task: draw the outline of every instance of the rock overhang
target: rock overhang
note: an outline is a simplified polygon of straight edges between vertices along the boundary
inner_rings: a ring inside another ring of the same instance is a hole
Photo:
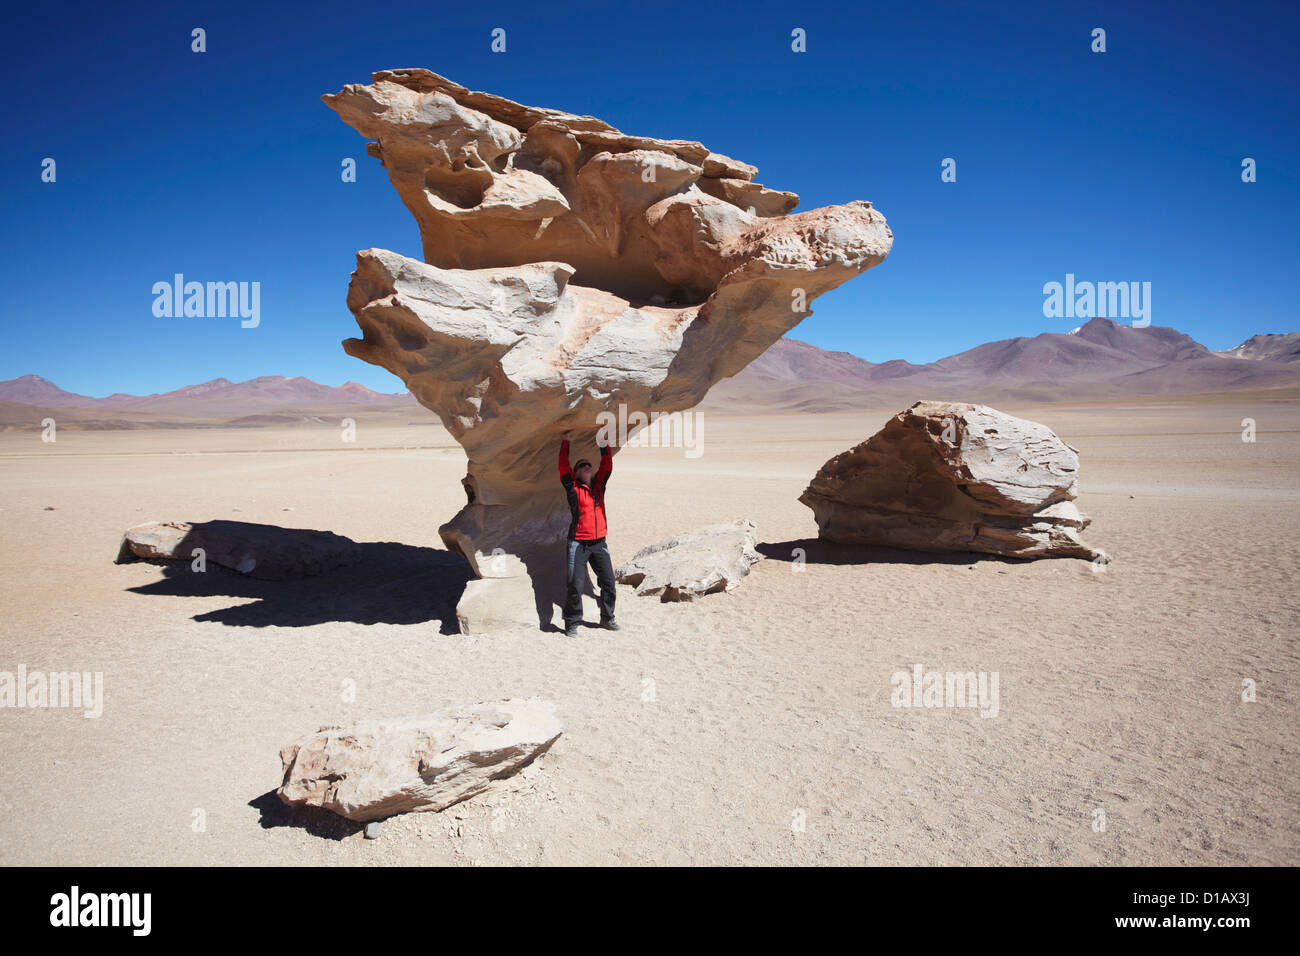
[[[420,226],[425,262],[443,268],[494,268],[546,261],[568,262],[575,271],[574,284],[610,291],[635,304],[694,306],[705,302],[729,272],[760,257],[779,270],[784,252],[779,245],[760,251],[750,245],[794,230],[769,226],[786,221],[799,197],[755,183],[756,167],[713,152],[698,142],[629,135],[592,117],[518,104],[499,96],[471,91],[426,69],[376,71],[371,85],[353,84],[321,99],[369,140],[368,153],[381,159],[392,183]],[[878,262],[893,243],[887,224],[869,202],[833,208],[848,213],[828,223],[813,215],[804,222],[825,232],[827,244],[841,250],[868,249]],[[855,238],[850,230],[865,226],[867,235]]]

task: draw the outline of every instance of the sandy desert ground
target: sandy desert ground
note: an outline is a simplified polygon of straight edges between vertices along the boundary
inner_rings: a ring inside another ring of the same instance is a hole
[[[7,864],[877,864],[1300,864],[1300,606],[1296,594],[1300,525],[1300,403],[1259,401],[1002,408],[1049,425],[1082,453],[1080,505],[1095,521],[1084,537],[1115,557],[1103,572],[1080,560],[1024,562],[819,546],[811,512],[795,500],[824,460],[871,435],[897,408],[815,415],[708,416],[703,457],[690,461],[680,449],[629,448],[618,455],[608,494],[614,562],[663,536],[738,516],[754,519],[767,556],[737,590],[692,604],[663,604],[619,588],[621,631],[454,633],[454,603],[465,576],[442,554],[436,528],[462,504],[463,453],[439,426],[359,423],[358,442],[345,446],[334,427],[64,432],[50,445],[33,432],[0,433],[2,669],[103,671],[106,703],[100,720],[69,710],[0,709],[0,862]],[[330,814],[289,814],[275,797],[282,745],[324,724],[411,714],[506,695],[554,700],[566,733],[524,776],[522,790],[487,795],[443,812],[395,817],[375,842]],[[300,583],[256,583],[219,570],[177,577],[150,563],[112,564],[123,529],[148,519],[232,519],[331,530],[368,544],[366,565]],[[890,675],[920,662],[926,669],[999,672],[1000,713],[893,708]],[[1241,441],[1242,418],[1258,421],[1258,441]],[[1243,677],[1257,681],[1257,702],[1241,701]]]

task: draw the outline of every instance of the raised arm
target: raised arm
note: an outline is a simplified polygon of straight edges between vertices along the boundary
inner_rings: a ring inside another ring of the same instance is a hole
[[[612,453],[608,445],[600,447],[600,453],[601,457],[599,467],[594,479],[594,483],[600,490],[603,496],[610,475],[612,471]]]
[[[569,439],[564,439],[561,444],[559,454],[558,465],[558,469],[562,477],[569,476],[572,474],[569,460]]]

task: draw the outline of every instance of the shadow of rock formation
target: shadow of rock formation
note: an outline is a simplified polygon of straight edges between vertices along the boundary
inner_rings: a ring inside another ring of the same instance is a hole
[[[276,581],[254,579],[210,562],[202,573],[191,569],[190,561],[150,560],[163,568],[163,579],[128,590],[154,596],[257,598],[253,603],[243,603],[194,616],[194,620],[246,627],[301,627],[333,622],[368,624],[416,624],[437,620],[442,634],[458,633],[456,606],[473,572],[463,557],[448,551],[393,542],[358,543],[359,561],[316,576]],[[279,532],[290,538],[296,531],[262,524],[258,531],[265,539]]]
[[[998,564],[1024,564],[1028,559],[1017,559],[976,552],[928,552],[859,545],[839,544],[815,538],[807,538],[778,542],[759,542],[756,549],[767,558],[792,563],[799,559],[795,549],[802,550],[802,560],[807,564],[836,565],[900,564],[915,565],[971,565],[988,562]]]

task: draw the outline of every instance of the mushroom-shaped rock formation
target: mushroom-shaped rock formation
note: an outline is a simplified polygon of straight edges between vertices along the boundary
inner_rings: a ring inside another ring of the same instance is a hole
[[[323,100],[366,138],[422,232],[424,263],[381,249],[359,251],[347,301],[364,335],[344,342],[347,353],[394,372],[463,446],[468,458],[467,505],[439,531],[446,545],[464,555],[481,578],[467,589],[468,604],[480,606],[493,578],[531,576],[538,619],[545,624],[563,594],[562,543],[570,518],[554,467],[559,441],[572,434],[575,454],[593,458],[603,413],[673,413],[694,407],[714,383],[738,372],[809,314],[808,302],[883,260],[893,244],[885,218],[864,200],[790,215],[799,197],[753,183],[756,169],[692,142],[627,135],[598,119],[532,107],[467,89],[424,69],[375,72],[371,85],[350,85]],[[503,601],[520,592],[515,586],[500,589]]]
[[[1045,426],[980,405],[923,401],[894,416],[877,435],[825,462],[799,500],[813,510],[821,538],[832,542],[935,552],[970,551],[1022,558],[1077,557],[1109,561],[1104,553],[1081,542],[1077,534],[1091,522],[1076,506],[1078,453]]]

